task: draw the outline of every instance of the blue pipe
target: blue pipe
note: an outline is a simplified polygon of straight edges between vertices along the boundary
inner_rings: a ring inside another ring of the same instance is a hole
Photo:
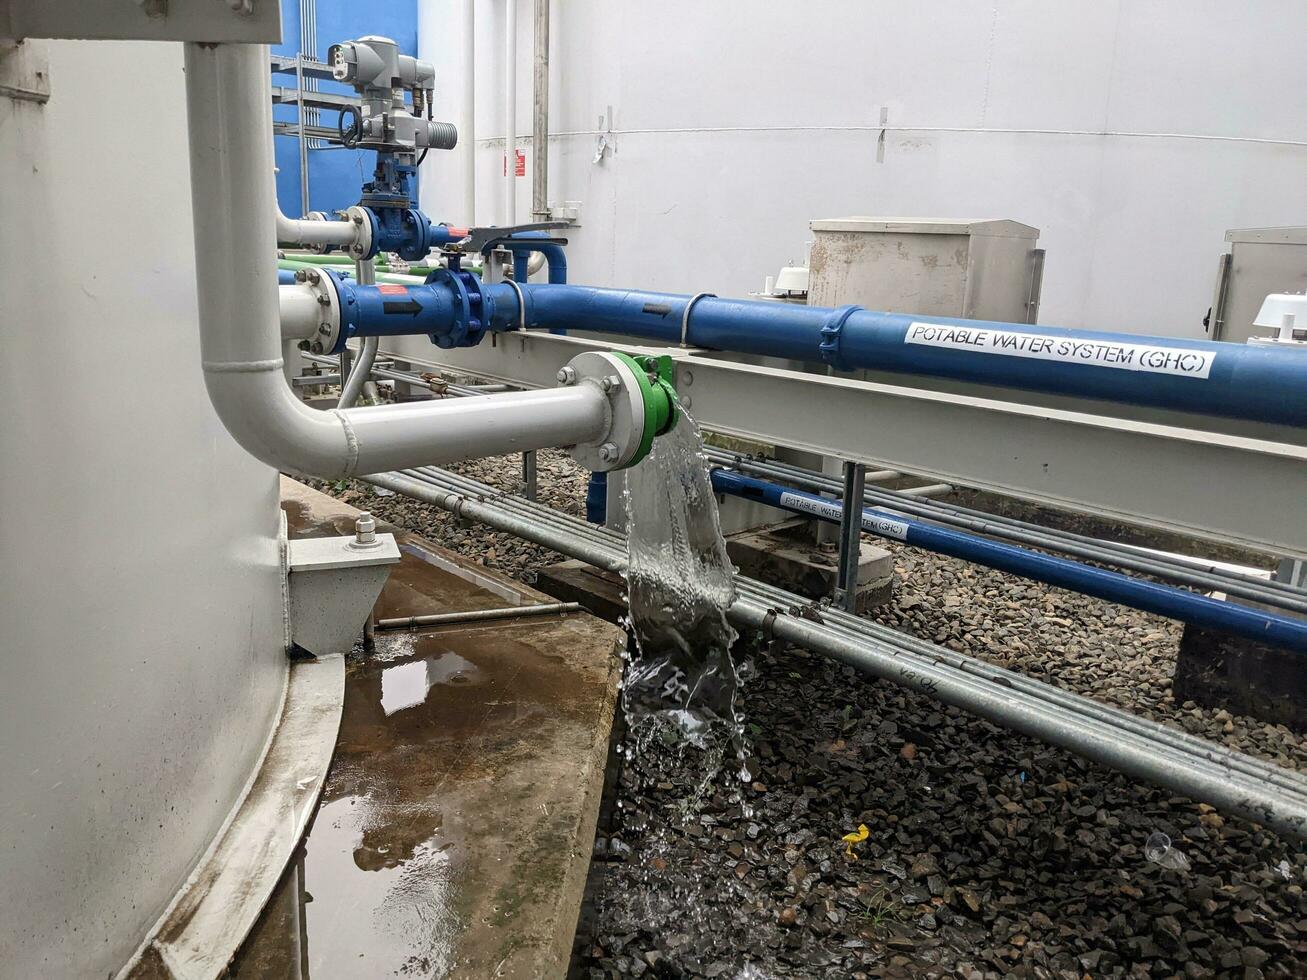
[[[602,526],[606,523],[607,487],[607,472],[592,471],[588,483],[586,499],[586,521]]]
[[[408,286],[392,284],[361,285],[341,271],[323,266],[323,272],[336,290],[342,326],[334,353],[339,353],[348,339],[360,337],[427,335],[441,349],[476,345],[482,338],[485,330],[479,278],[470,273],[459,270],[435,269],[425,284]]]
[[[868,369],[948,378],[971,382],[1295,426],[1307,426],[1307,355],[1296,351],[1222,343],[864,311],[856,307],[828,308],[702,297],[694,303],[686,324],[685,342],[697,347],[831,364],[842,370]],[[619,334],[662,343],[680,343],[684,313],[691,296],[571,285],[523,284],[527,327],[576,329]],[[510,286],[487,287],[490,329],[515,330],[519,321],[518,298]]]
[[[1282,616],[1172,587],[1142,580],[879,510],[869,508],[862,510],[862,529],[871,533],[1062,588],[1192,624],[1223,631],[1300,652],[1307,652],[1307,620]],[[835,523],[842,521],[843,507],[841,502],[720,469],[711,471],[714,490]]]
[[[293,270],[283,269],[278,269],[278,285],[293,285],[295,282],[295,274]]]
[[[531,251],[541,253],[545,257],[548,270],[548,283],[556,285],[566,284],[568,271],[565,251],[561,245],[551,241],[539,241],[550,237],[546,231],[523,231],[515,234],[510,238],[493,243],[488,247],[502,247],[512,252],[515,258],[514,269],[514,279],[520,284],[525,284],[527,280],[525,260]]]

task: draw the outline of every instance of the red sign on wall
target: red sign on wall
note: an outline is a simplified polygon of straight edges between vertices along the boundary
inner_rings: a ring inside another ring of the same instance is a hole
[[[518,148],[516,151],[516,159],[514,176],[523,178],[526,174],[526,157],[523,149]],[[506,177],[507,174],[507,153],[504,154],[503,172]]]

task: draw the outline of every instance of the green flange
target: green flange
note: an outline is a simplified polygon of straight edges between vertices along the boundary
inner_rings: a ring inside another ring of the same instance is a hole
[[[647,456],[651,449],[654,438],[670,431],[676,424],[680,413],[678,400],[674,386],[674,363],[669,356],[645,356],[635,357],[619,352],[612,353],[630,367],[640,386],[645,417],[640,445],[634,456],[625,466],[634,466]]]

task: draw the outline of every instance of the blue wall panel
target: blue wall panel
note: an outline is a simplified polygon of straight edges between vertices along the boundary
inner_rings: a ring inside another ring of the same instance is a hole
[[[316,0],[318,51],[309,53],[324,61],[329,45],[370,33],[395,39],[403,53],[417,56],[417,0],[377,0],[367,3],[345,0]],[[372,175],[374,153],[326,146],[308,152],[310,210],[329,212],[350,206],[358,202],[362,183]],[[293,217],[302,214],[298,139],[281,135],[275,138],[278,200],[284,213]],[[283,40],[273,51],[293,56],[300,48],[300,13],[298,0],[282,0]],[[295,106],[275,107],[274,118],[293,122],[296,118]],[[322,110],[320,124],[334,128],[338,119],[336,112]],[[321,90],[353,94],[350,88],[323,80]],[[272,84],[294,87],[294,75],[276,75]]]

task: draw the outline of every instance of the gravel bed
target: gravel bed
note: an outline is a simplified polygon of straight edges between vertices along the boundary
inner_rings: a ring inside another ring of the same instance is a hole
[[[379,518],[422,535],[480,565],[523,580],[530,580],[530,570],[565,560],[565,556],[515,536],[458,520],[442,509],[398,494],[392,494],[360,481],[327,482],[310,480],[305,482]],[[560,450],[544,450],[537,452],[537,478],[538,500],[560,511],[583,517],[589,475]],[[474,460],[446,467],[450,470],[508,492],[521,493],[523,485],[520,455]]]
[[[619,810],[591,876],[595,923],[576,973],[584,978],[698,976],[726,978],[926,976],[992,977],[1183,976],[1287,977],[1307,975],[1307,855],[1300,846],[1203,804],[1137,783],[1071,755],[795,648],[740,652],[752,664],[742,703],[751,745],[750,781],[678,741],[628,737],[618,786]],[[897,594],[874,618],[910,633],[1296,769],[1307,768],[1307,740],[1282,727],[1174,702],[1169,686],[1180,629],[1168,620],[896,545]],[[328,490],[485,565],[517,575],[559,559],[550,551],[480,527],[464,528],[436,508],[353,483]],[[587,476],[560,453],[539,454],[540,499],[571,513],[582,512]],[[515,457],[464,464],[459,471],[508,490],[520,486],[520,461]],[[1155,831],[1170,836],[1173,850],[1160,864],[1145,857],[1145,843]],[[868,835],[848,851],[841,838],[862,824]]]

